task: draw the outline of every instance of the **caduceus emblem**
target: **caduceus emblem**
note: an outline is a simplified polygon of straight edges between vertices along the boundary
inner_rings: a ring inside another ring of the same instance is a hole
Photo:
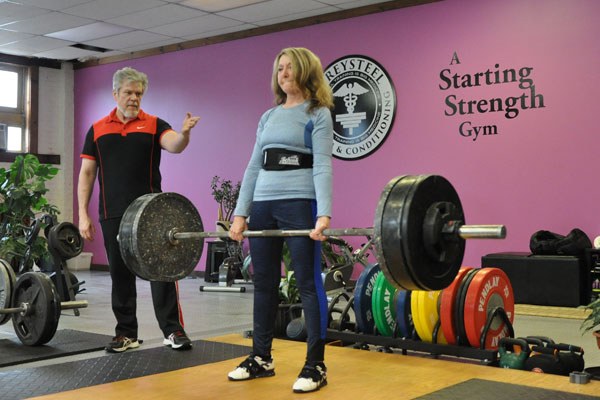
[[[347,114],[336,114],[336,121],[340,123],[344,129],[348,129],[349,133],[349,137],[353,135],[353,129],[359,126],[361,121],[366,118],[366,112],[353,113],[357,102],[358,96],[368,92],[368,90],[357,83],[353,82],[347,82],[340,87],[333,95],[336,97],[342,97],[347,111]]]

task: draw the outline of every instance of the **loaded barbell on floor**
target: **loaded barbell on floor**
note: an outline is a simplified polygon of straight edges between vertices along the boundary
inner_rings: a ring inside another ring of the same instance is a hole
[[[457,193],[449,181],[439,175],[404,175],[393,179],[385,186],[375,211],[374,228],[329,229],[324,231],[325,236],[373,236],[376,250],[376,257],[384,274],[394,286],[408,290],[441,290],[451,283],[462,263],[466,239],[481,238],[499,239],[506,237],[506,228],[502,225],[466,225],[463,210]],[[204,238],[219,238],[228,236],[228,232],[204,232],[201,218],[196,208],[188,199],[178,193],[153,193],[144,195],[133,201],[122,218],[118,237],[121,253],[129,269],[142,279],[158,281],[175,281],[183,278],[193,271],[201,257]],[[244,237],[269,237],[308,236],[310,230],[278,230],[244,231]]]
[[[15,332],[22,343],[31,346],[41,345],[50,341],[56,332],[60,316],[62,310],[85,308],[89,305],[87,301],[71,301],[61,302],[58,293],[51,280],[46,274],[39,272],[28,272],[21,275],[16,280],[13,269],[7,262],[0,260],[0,325],[6,323],[11,315]]]

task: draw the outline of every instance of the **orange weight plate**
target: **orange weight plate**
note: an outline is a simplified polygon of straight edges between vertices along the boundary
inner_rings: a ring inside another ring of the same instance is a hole
[[[442,290],[440,308],[441,328],[448,343],[449,344],[456,344],[456,327],[454,326],[455,312],[456,312],[455,305],[456,296],[457,296],[460,285],[467,272],[473,269],[472,267],[462,266],[457,275],[448,288]]]
[[[465,298],[464,311],[464,325],[470,345],[474,347],[480,347],[480,338],[486,325],[488,316],[496,307],[503,307],[512,325],[514,318],[514,293],[509,278],[500,268],[482,268],[473,278],[470,284]],[[497,315],[490,326],[484,345],[484,349],[497,349],[499,340],[503,337],[509,336],[509,326]]]

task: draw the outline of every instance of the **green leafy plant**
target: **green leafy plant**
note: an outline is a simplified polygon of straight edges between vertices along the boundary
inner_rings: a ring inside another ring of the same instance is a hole
[[[591,312],[582,323],[580,327],[582,334],[600,329],[600,297],[586,306],[584,310],[590,310]]]
[[[286,243],[284,242],[282,253],[282,262],[284,266],[284,274],[281,279],[279,287],[279,295],[280,303],[289,304],[295,304],[300,302],[300,294],[296,283],[296,279],[293,271],[291,267],[291,257],[289,249]]]
[[[37,214],[47,214],[54,217],[60,213],[56,206],[49,203],[45,196],[48,191],[46,187],[46,182],[52,179],[58,172],[58,168],[45,164],[40,163],[36,156],[29,154],[23,156],[19,154],[8,169],[0,168],[0,258],[4,259],[17,269],[19,265],[29,270],[35,261],[49,257],[46,239],[40,235],[30,244],[26,243],[31,233],[30,227]]]
[[[234,185],[231,180],[222,179],[218,176],[214,176],[211,181],[212,196],[218,204],[218,221],[231,221],[238,197],[241,185],[239,181]]]

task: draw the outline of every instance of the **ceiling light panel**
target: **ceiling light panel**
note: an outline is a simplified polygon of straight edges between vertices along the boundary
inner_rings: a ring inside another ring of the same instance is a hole
[[[218,14],[226,17],[246,22],[252,22],[281,17],[286,15],[304,12],[325,7],[322,3],[309,0],[304,1],[290,0],[271,0],[258,4],[220,12]]]
[[[105,21],[107,22],[119,25],[132,27],[138,29],[143,29],[160,26],[201,16],[207,14],[204,12],[199,10],[181,6],[176,4],[168,4],[166,5],[118,17]]]
[[[264,0],[184,0],[181,4],[208,12],[218,12],[222,11],[254,4],[264,2]]]
[[[54,32],[46,35],[46,36],[76,42],[82,42],[123,33],[133,30],[131,28],[100,22],[91,24],[58,32]]]
[[[99,20],[105,20],[132,13],[160,6],[166,4],[164,1],[154,0],[103,0],[101,1],[92,1],[73,7],[62,10],[62,12],[77,16]]]
[[[0,26],[1,29],[4,29],[33,34],[41,35],[72,28],[96,22],[92,20],[57,12],[50,12],[50,13]]]

